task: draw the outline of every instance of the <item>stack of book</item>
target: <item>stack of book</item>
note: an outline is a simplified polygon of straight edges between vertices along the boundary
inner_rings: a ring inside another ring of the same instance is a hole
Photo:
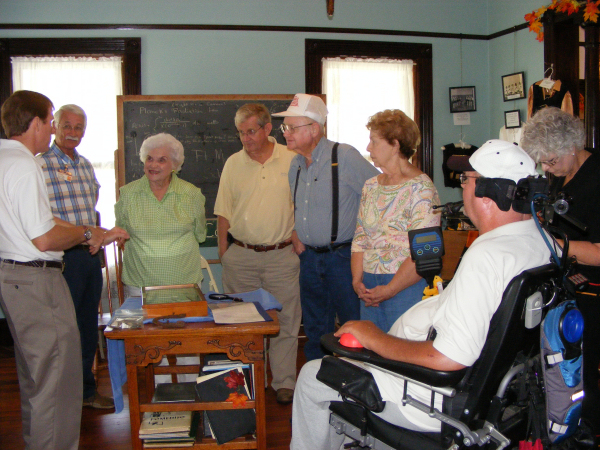
[[[252,392],[248,387],[252,385],[250,368],[247,364],[226,360],[219,356],[214,359],[207,355],[201,375],[197,380],[196,391],[200,401],[209,402],[219,402],[232,401],[236,408],[223,410],[208,410],[204,412],[204,422],[205,436],[209,432],[219,445],[223,444],[243,435],[255,433],[256,428],[255,409],[244,409],[245,399],[252,399]],[[220,362],[211,364],[215,359]]]
[[[144,448],[177,447],[190,447],[194,445],[195,441],[196,432],[201,415],[190,411],[180,411],[178,412],[146,412],[143,417],[139,432],[139,436],[143,441]]]

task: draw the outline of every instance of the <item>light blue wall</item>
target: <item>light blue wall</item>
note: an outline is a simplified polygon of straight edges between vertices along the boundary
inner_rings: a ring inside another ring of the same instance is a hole
[[[471,113],[471,125],[463,127],[465,141],[477,145],[497,135],[504,122],[503,110],[520,108],[523,116],[526,112],[526,100],[503,103],[500,76],[517,71],[524,71],[526,84],[539,79],[543,73],[543,45],[536,42],[534,35],[525,30],[490,41],[462,40],[462,72],[461,76],[460,40],[442,38],[396,37],[369,35],[291,32],[119,30],[110,31],[30,30],[0,30],[0,37],[142,37],[142,94],[244,94],[295,93],[304,91],[304,42],[306,38],[368,40],[431,43],[433,48],[433,68],[434,180],[443,202],[460,199],[460,189],[444,189],[441,168],[441,145],[458,141],[462,129],[454,125],[449,109],[448,87],[476,85],[477,111]],[[326,18],[326,2],[322,0],[105,0],[0,0],[0,23],[167,24],[194,24],[259,25],[374,29],[487,35],[523,23],[523,16],[545,2],[538,0],[429,0],[422,2],[408,0],[337,0],[333,20]],[[517,51],[514,59],[515,38]]]
[[[504,111],[520,109],[523,122],[527,117],[527,103],[526,99],[504,102],[501,87],[501,75],[524,71],[525,85],[529,86],[543,77],[544,70],[543,63],[543,43],[537,42],[535,33],[532,33],[525,29],[490,41],[489,49],[490,59],[490,84],[491,88],[490,109],[490,136],[497,136],[498,131],[504,124]],[[524,15],[550,2],[536,0],[489,0],[489,13],[490,33],[506,29],[524,22]]]

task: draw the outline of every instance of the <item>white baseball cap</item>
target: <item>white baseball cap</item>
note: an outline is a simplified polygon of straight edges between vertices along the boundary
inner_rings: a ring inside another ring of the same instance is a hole
[[[458,171],[475,171],[487,178],[500,178],[513,180],[515,183],[524,178],[537,175],[536,164],[532,158],[520,147],[512,143],[505,141],[504,140],[489,140],[470,156],[466,155],[453,155],[448,160],[448,166],[451,170]]]
[[[325,104],[321,98],[317,96],[300,93],[295,95],[287,110],[279,113],[272,114],[272,116],[285,117],[299,117],[303,116],[314,120],[322,125],[325,123],[328,112]]]

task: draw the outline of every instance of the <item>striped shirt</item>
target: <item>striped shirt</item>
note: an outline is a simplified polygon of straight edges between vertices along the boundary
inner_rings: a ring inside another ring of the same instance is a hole
[[[300,154],[296,155],[292,161],[288,175],[291,193],[293,197],[298,176],[298,184],[295,199],[295,229],[301,242],[306,245],[315,246],[324,246],[331,243],[332,215],[332,181],[331,158],[334,142],[330,141],[323,137],[312,152],[312,164],[306,168],[306,158]],[[340,144],[338,148],[339,201],[338,237],[336,243],[351,241],[355,232],[359,205],[363,186],[365,181],[381,173],[373,166],[352,146],[345,144]]]
[[[130,238],[125,245],[123,267],[123,280],[125,284],[137,287],[188,284],[194,283],[201,284],[202,274],[199,244],[206,239],[205,198],[200,189],[172,174],[172,178],[165,196],[160,202],[152,192],[146,175],[120,188],[120,197],[115,206],[116,225],[128,231]]]
[[[43,170],[53,215],[57,216],[74,225],[96,226],[96,206],[100,185],[97,180],[91,162],[74,150],[74,156],[73,160],[58,148],[55,141],[48,151],[35,157]]]

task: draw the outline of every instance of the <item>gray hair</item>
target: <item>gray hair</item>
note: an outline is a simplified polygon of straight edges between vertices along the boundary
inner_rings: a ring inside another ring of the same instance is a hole
[[[54,116],[53,123],[55,127],[60,124],[60,120],[64,112],[68,112],[76,114],[83,117],[84,125],[84,132],[87,126],[87,116],[84,110],[80,107],[74,104],[68,104],[61,106],[56,112],[55,110]]]
[[[144,140],[140,148],[140,159],[144,164],[148,156],[149,152],[155,149],[163,147],[167,147],[169,150],[170,157],[172,161],[174,171],[179,172],[180,171],[184,161],[184,149],[182,143],[170,134],[165,133],[161,133],[149,137]]]
[[[581,120],[568,113],[564,112],[560,109],[555,107],[547,107],[541,109],[531,118],[527,122],[524,127],[520,144],[523,149],[537,162],[548,158],[549,155],[560,157],[573,152],[584,148],[585,140],[585,134],[583,124]]]
[[[241,106],[237,111],[234,120],[236,127],[250,118],[254,116],[257,117],[257,120],[260,127],[264,127],[267,123],[271,123],[271,117],[269,111],[265,105],[258,103],[251,103]]]

